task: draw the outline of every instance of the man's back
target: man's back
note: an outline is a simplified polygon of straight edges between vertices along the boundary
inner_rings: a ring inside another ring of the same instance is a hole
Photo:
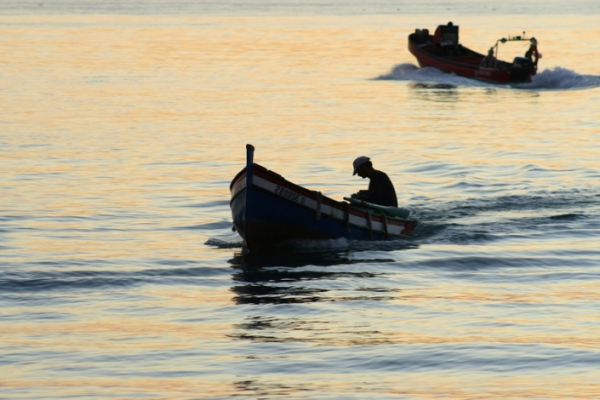
[[[369,178],[370,180],[368,191],[368,201],[372,203],[384,206],[390,206],[397,207],[398,205],[395,189],[389,177],[384,172],[376,170]]]

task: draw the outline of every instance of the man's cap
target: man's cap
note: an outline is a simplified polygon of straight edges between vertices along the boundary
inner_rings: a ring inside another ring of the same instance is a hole
[[[353,175],[356,175],[358,168],[365,163],[370,161],[370,158],[365,156],[361,156],[357,158],[356,158],[353,163],[354,170]]]

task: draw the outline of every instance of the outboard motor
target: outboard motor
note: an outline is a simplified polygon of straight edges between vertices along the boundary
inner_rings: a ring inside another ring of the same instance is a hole
[[[535,73],[532,61],[525,57],[515,57],[511,66],[511,76],[514,81],[521,81],[528,82],[532,73]]]

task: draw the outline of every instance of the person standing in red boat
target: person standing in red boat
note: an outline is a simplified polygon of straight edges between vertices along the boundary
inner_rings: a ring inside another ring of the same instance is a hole
[[[362,156],[355,159],[353,163],[354,170],[353,175],[357,174],[364,179],[367,178],[370,180],[368,190],[362,190],[352,195],[351,197],[369,202],[375,204],[386,206],[398,207],[396,194],[394,186],[387,174],[381,171],[374,169],[369,157]]]
[[[525,57],[531,61],[532,62],[533,70],[537,70],[537,68],[538,60],[543,56],[538,52],[537,47],[537,41],[535,38],[531,38],[530,41],[531,44],[529,48],[525,54]]]

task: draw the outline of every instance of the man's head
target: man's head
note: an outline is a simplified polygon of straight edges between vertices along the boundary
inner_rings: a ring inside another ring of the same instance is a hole
[[[368,172],[372,169],[372,162],[371,162],[369,157],[363,156],[359,156],[361,157],[356,158],[353,163],[354,170],[353,175],[357,174],[363,178],[367,177],[368,176]]]

